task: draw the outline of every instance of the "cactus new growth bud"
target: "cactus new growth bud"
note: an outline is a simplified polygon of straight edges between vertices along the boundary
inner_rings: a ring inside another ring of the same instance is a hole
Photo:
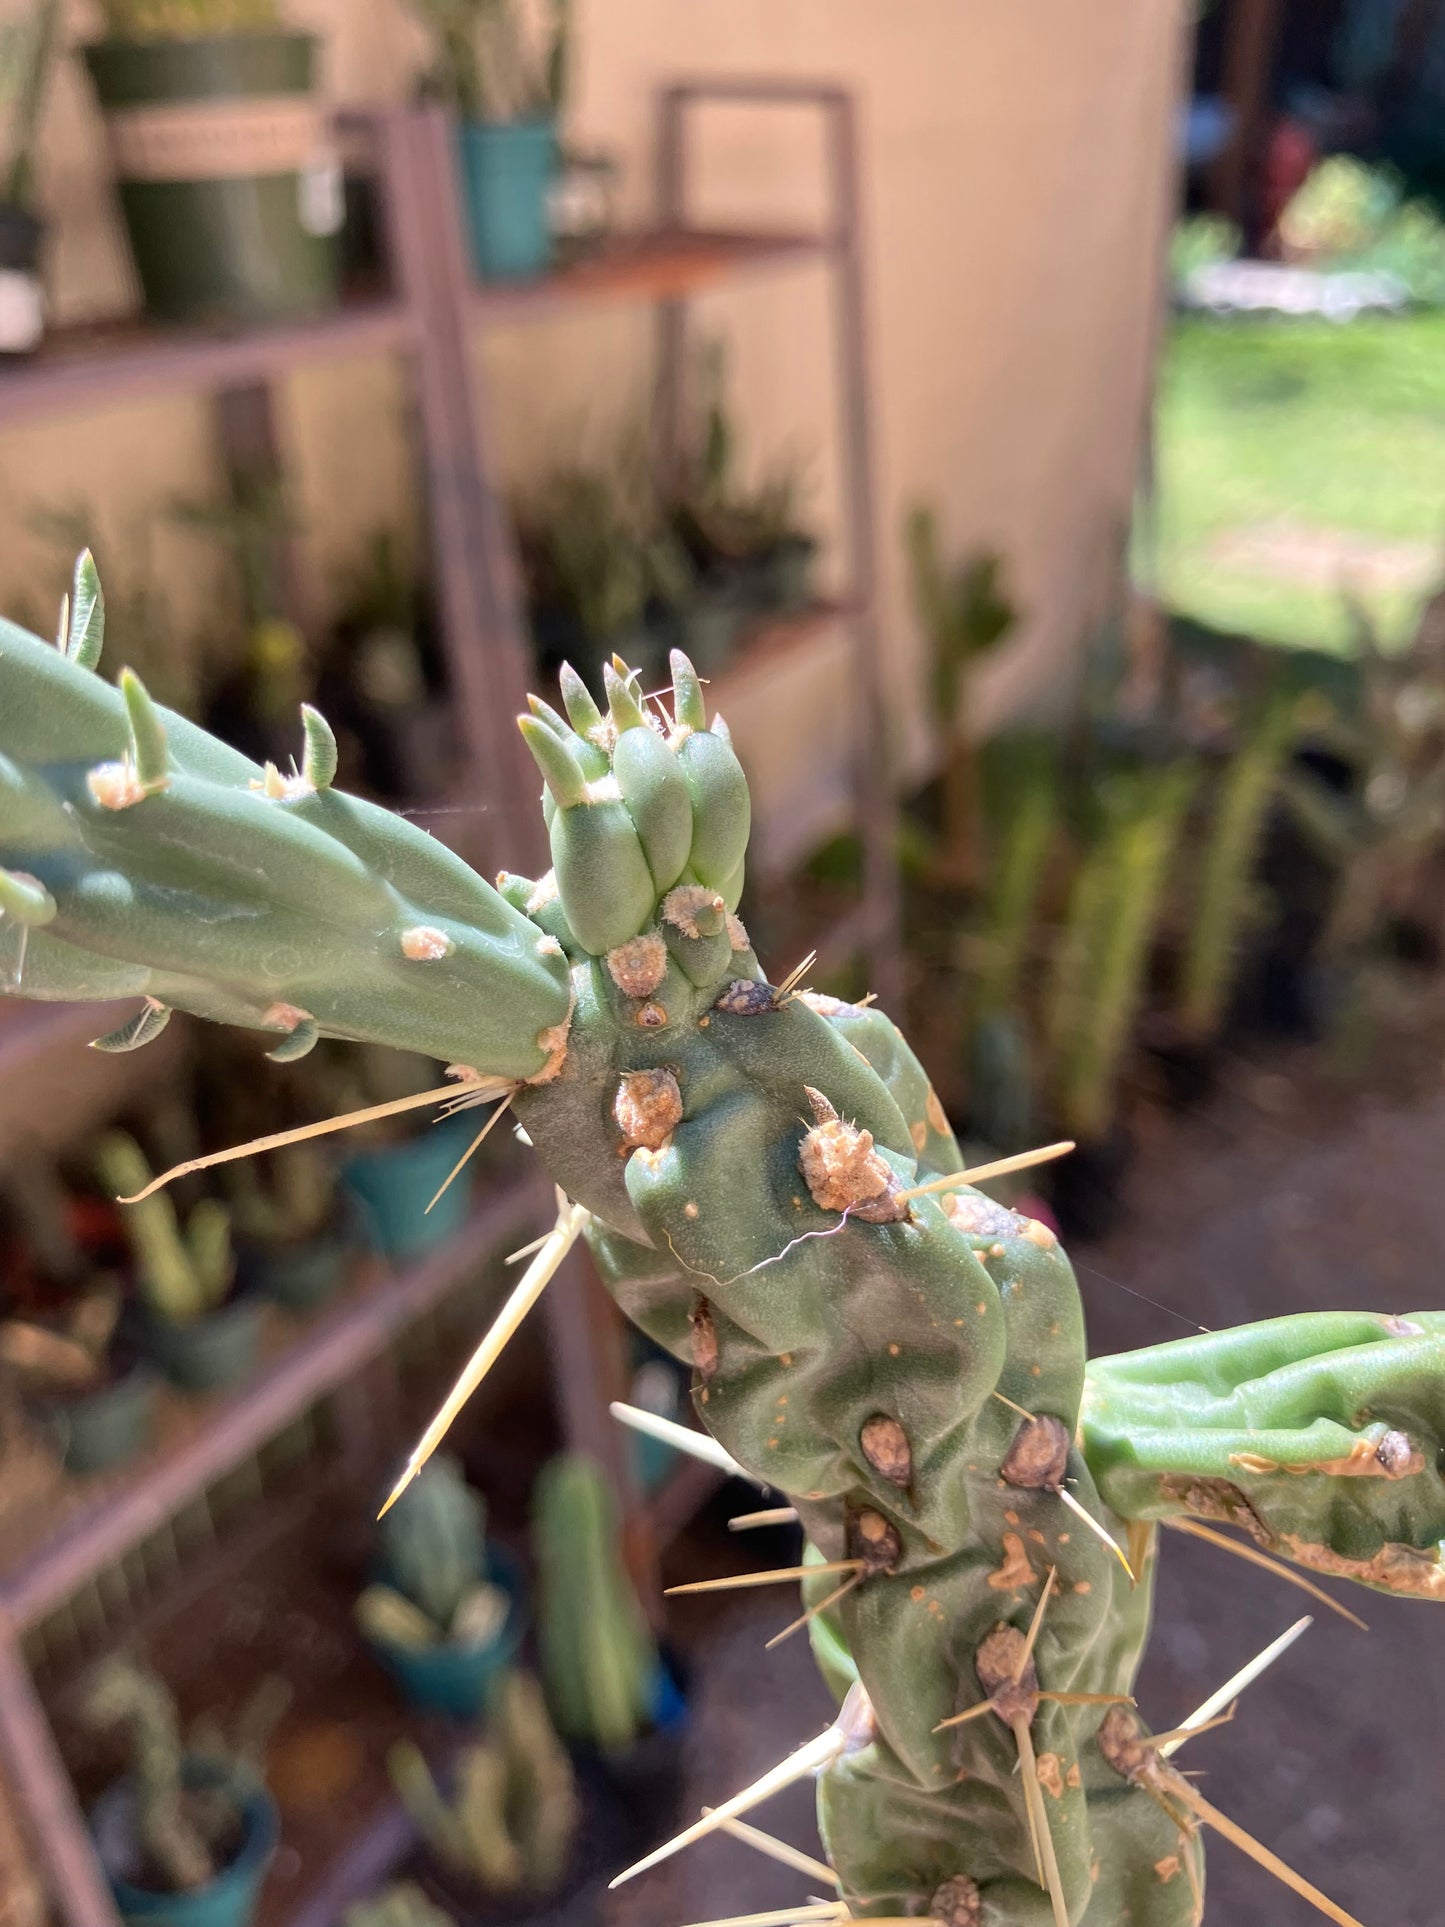
[[[844,1704],[837,1723],[644,1863],[730,1822],[788,1780],[816,1773],[821,1831],[846,1918],[931,1917],[950,1927],[1196,1927],[1203,1909],[1202,1825],[1239,1840],[1239,1828],[1176,1773],[1140,1762],[1148,1731],[1130,1699],[1148,1635],[1159,1520],[1239,1527],[1250,1553],[1424,1599],[1442,1596],[1445,1317],[1298,1316],[1087,1365],[1081,1299],[1053,1232],[972,1186],[928,1078],[887,1016],[768,979],[736,920],[748,835],[747,784],[689,663],[674,657],[671,712],[614,663],[603,709],[569,671],[561,680],[567,719],[540,703],[521,723],[545,783],[553,873],[489,888],[428,837],[332,788],[273,800],[254,767],[177,718],[164,716],[167,785],[114,812],[88,794],[85,770],[139,752],[125,700],[52,647],[10,628],[0,632],[0,861],[54,901],[48,923],[0,916],[5,955],[26,939],[20,995],[147,999],[262,1028],[281,1002],[327,1035],[397,1043],[508,1082],[515,1114],[562,1192],[559,1220],[446,1409],[490,1366],[580,1227],[616,1300],[653,1340],[693,1367],[696,1412],[732,1464],[787,1496],[808,1538],[807,1627],[825,1676]],[[1070,1057],[1067,1087],[1087,1124],[1109,1071],[1111,1040],[1136,985],[1137,917],[1096,935],[1107,1002]],[[1151,890],[1167,861],[1189,782],[1176,779],[1166,837],[1118,804],[1120,844]],[[412,959],[400,939],[422,925],[452,940],[445,957]],[[446,1428],[441,1419],[414,1455],[408,1477]]]

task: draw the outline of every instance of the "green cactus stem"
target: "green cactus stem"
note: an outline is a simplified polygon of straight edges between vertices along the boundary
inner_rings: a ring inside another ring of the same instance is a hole
[[[189,1323],[220,1307],[231,1287],[234,1274],[230,1211],[217,1199],[203,1198],[192,1208],[183,1230],[170,1196],[157,1191],[138,1203],[128,1204],[122,1221],[133,1252],[142,1299],[154,1314],[176,1324]],[[115,1129],[104,1134],[96,1147],[95,1166],[102,1183],[118,1198],[132,1198],[151,1184],[153,1173],[140,1147],[128,1133]]]
[[[1103,1137],[1113,1120],[1119,1071],[1143,994],[1149,955],[1197,773],[1187,765],[1151,770],[1116,770],[1099,785],[1097,819],[1072,888],[1067,924],[1057,951],[1049,992],[1048,1037],[1056,1106],[1063,1127],[1084,1142]]]
[[[544,1467],[534,1496],[533,1541],[537,1567],[537,1608],[541,1659],[548,1702],[559,1731],[567,1739],[607,1751],[628,1747],[652,1719],[660,1661],[656,1647],[622,1558],[617,1504],[601,1466],[582,1455],[563,1454]]]
[[[1087,1366],[1082,1311],[1071,1268],[1051,1231],[971,1187],[926,1075],[886,1016],[767,979],[737,914],[748,838],[746,786],[723,725],[707,720],[692,666],[676,658],[671,715],[648,714],[625,664],[607,679],[606,709],[564,678],[567,719],[539,704],[524,723],[544,778],[553,872],[488,888],[408,827],[331,789],[293,801],[178,718],[165,717],[169,787],[115,812],[94,806],[84,774],[127,748],[124,704],[89,672],[37,640],[6,630],[0,645],[0,865],[36,878],[58,906],[53,923],[30,931],[25,993],[82,997],[133,994],[255,1024],[286,993],[334,1034],[401,1044],[515,1082],[514,1112],[565,1196],[558,1230],[535,1261],[540,1279],[581,1221],[605,1281],[638,1325],[691,1368],[702,1424],[751,1478],[788,1495],[815,1558],[848,1574],[809,1582],[810,1634],[844,1711],[786,1771],[817,1771],[822,1837],[852,1917],[928,1917],[958,1927],[1197,1927],[1203,1878],[1198,1828],[1132,1764],[1120,1733],[1148,1635],[1159,1519],[1232,1518],[1294,1562],[1419,1597],[1439,1596],[1442,1422],[1439,1315],[1277,1323]],[[1083,1037],[1064,1036],[1068,1087],[1092,1121],[1111,1080],[1193,773],[1134,783],[1115,801],[1079,916],[1098,1009]],[[416,918],[444,940],[402,965],[381,941]],[[322,926],[315,948],[288,945],[306,917]],[[509,1302],[509,1326],[540,1285],[524,1279]]]
[[[395,1882],[367,1900],[352,1903],[342,1916],[343,1927],[457,1927],[453,1917],[432,1902],[414,1881]]]
[[[1179,995],[1180,1020],[1187,1035],[1205,1042],[1217,1033],[1225,1017],[1254,903],[1256,865],[1268,818],[1299,731],[1300,693],[1292,678],[1285,677],[1252,706],[1214,799],[1202,863],[1192,896],[1193,915],[1180,966]]]
[[[101,1666],[87,1694],[84,1711],[87,1724],[102,1730],[124,1725],[129,1732],[137,1800],[137,1819],[141,1851],[175,1893],[184,1893],[208,1886],[217,1870],[213,1841],[209,1840],[183,1784],[183,1756],[174,1701],[160,1680],[125,1660],[114,1659]]]

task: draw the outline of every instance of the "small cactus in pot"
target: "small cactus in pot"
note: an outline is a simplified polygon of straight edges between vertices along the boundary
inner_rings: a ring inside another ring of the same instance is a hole
[[[129,1133],[115,1128],[105,1133],[96,1146],[94,1161],[98,1178],[126,1208],[122,1220],[131,1248],[149,1348],[169,1377],[186,1389],[213,1390],[248,1374],[255,1364],[259,1339],[259,1305],[255,1299],[235,1291],[237,1279],[229,1210],[218,1198],[199,1198],[182,1224],[171,1198],[162,1191],[147,1192],[154,1175],[142,1149]]]
[[[1073,1268],[1048,1226],[991,1200],[962,1161],[923,1069],[885,1015],[768,979],[737,916],[748,840],[748,786],[690,664],[678,655],[664,716],[623,664],[608,668],[602,705],[575,675],[561,679],[567,718],[537,701],[522,725],[545,781],[551,872],[489,886],[415,826],[339,794],[314,720],[302,777],[259,770],[66,651],[0,626],[0,835],[6,956],[22,943],[29,996],[143,998],[283,1034],[329,1034],[417,1049],[467,1069],[451,1090],[465,1102],[505,1097],[562,1192],[557,1219],[398,1485],[403,1491],[578,1237],[585,1237],[616,1300],[657,1343],[692,1366],[696,1412],[726,1462],[785,1495],[810,1545],[805,1623],[841,1707],[832,1725],[616,1878],[635,1877],[793,1781],[814,1777],[838,1919],[925,1919],[966,1927],[1196,1927],[1204,1911],[1203,1832],[1227,1837],[1339,1924],[1353,1918],[1268,1852],[1165,1757],[1184,1709],[1167,1708],[1153,1735],[1136,1700],[1161,1538],[1180,1527],[1283,1570],[1351,1580],[1421,1602],[1445,1600],[1445,1313],[1291,1316],[1090,1364]],[[1112,1011],[1127,1000],[1140,926],[1129,905],[1110,965]],[[1160,829],[1120,813],[1144,874],[1168,867]],[[1078,1079],[1090,1091],[1103,1053],[1093,1045]]]
[[[444,1902],[455,1894],[460,1912],[475,1912],[477,1901],[489,1897],[507,1901],[506,1919],[523,1918],[558,1895],[573,1864],[580,1809],[572,1763],[551,1725],[540,1685],[531,1674],[513,1671],[500,1677],[490,1703],[484,1735],[459,1747],[441,1784],[416,1743],[400,1741],[388,1753],[388,1771],[424,1846],[423,1880]]]
[[[219,1909],[240,1927],[250,1921],[278,1835],[277,1811],[264,1785],[264,1761],[272,1730],[289,1702],[289,1688],[277,1678],[263,1681],[226,1736],[215,1722],[202,1725],[183,1743],[174,1699],[159,1677],[121,1656],[104,1661],[89,1684],[82,1708],[85,1723],[97,1732],[123,1730],[129,1735],[131,1774],[102,1798],[93,1815],[93,1830],[123,1921],[148,1922],[160,1910],[179,1927],[207,1921]]]
[[[487,1540],[485,1500],[466,1481],[458,1462],[442,1454],[379,1523],[381,1559],[377,1576],[358,1597],[354,1610],[357,1626],[417,1708],[467,1716],[481,1711],[498,1673],[515,1655],[526,1627],[525,1589],[520,1569],[510,1556]]]

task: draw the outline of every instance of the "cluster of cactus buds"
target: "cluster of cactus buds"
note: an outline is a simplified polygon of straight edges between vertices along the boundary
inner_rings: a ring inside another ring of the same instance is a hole
[[[537,701],[522,726],[545,780],[552,872],[488,886],[412,826],[337,794],[313,757],[296,778],[265,773],[34,638],[0,628],[0,860],[22,995],[145,998],[252,1025],[348,1037],[412,1047],[468,1067],[468,1090],[505,1095],[563,1194],[559,1219],[447,1408],[481,1375],[580,1231],[619,1303],[654,1340],[693,1367],[696,1412],[731,1464],[786,1495],[809,1541],[805,1623],[842,1708],[833,1728],[681,1836],[684,1845],[799,1773],[818,1775],[820,1823],[843,1918],[931,1918],[946,1927],[1196,1927],[1204,1905],[1200,1825],[1232,1825],[1161,1761],[1130,1697],[1148,1634],[1159,1520],[1240,1525],[1250,1551],[1417,1596],[1440,1596],[1445,1507],[1440,1316],[1290,1318],[1089,1366],[1073,1271],[1051,1230],[972,1185],[926,1074],[885,1015],[767,980],[737,915],[748,829],[747,790],[727,737],[679,655],[668,707],[618,664],[608,671],[605,711],[569,672],[562,715]]]

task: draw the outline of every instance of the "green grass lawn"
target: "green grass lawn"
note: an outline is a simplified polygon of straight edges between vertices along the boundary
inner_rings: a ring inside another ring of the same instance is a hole
[[[1158,410],[1160,587],[1167,606],[1209,626],[1283,644],[1338,649],[1349,641],[1341,581],[1348,577],[1385,638],[1404,641],[1445,548],[1445,312],[1430,310],[1399,317],[1371,316],[1343,325],[1318,320],[1177,318],[1161,366]]]

